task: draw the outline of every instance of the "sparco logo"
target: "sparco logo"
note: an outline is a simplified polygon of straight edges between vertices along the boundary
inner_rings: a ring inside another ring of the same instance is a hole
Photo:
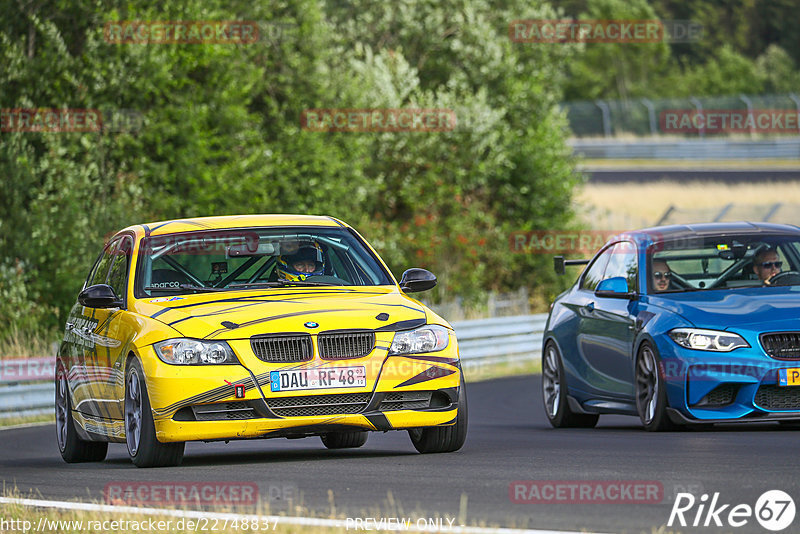
[[[705,527],[712,526],[720,527],[727,526],[737,528],[748,524],[753,516],[762,527],[771,531],[779,531],[785,529],[793,522],[795,515],[795,504],[791,496],[780,490],[771,490],[762,494],[757,500],[754,507],[747,504],[741,504],[733,505],[720,502],[720,492],[715,492],[709,500],[709,494],[704,494],[697,500],[693,494],[687,493],[679,493],[673,505],[667,526],[671,527],[677,518],[679,526]]]

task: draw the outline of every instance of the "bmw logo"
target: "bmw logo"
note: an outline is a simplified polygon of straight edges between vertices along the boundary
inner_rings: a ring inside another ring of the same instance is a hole
[[[319,325],[318,323],[311,321],[307,321],[309,322],[304,323],[304,326],[310,329],[313,329],[318,327]]]

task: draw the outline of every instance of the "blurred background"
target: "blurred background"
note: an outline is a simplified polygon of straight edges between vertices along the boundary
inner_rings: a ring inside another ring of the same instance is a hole
[[[399,276],[408,267],[425,267],[439,276],[440,284],[424,298],[449,320],[539,312],[573,280],[553,274],[552,256],[512,248],[510,236],[527,231],[623,230],[661,224],[740,220],[800,222],[800,131],[750,128],[746,131],[666,130],[663,119],[669,110],[779,110],[800,113],[800,21],[797,0],[587,0],[540,2],[528,0],[400,0],[389,2],[366,0],[222,1],[0,0],[0,114],[6,114],[0,133],[0,355],[44,354],[61,334],[64,318],[108,234],[131,224],[185,217],[249,213],[306,213],[336,216],[355,226]],[[647,42],[520,42],[510,38],[511,21],[553,19],[683,21],[699,31],[690,38]],[[445,132],[318,132],[301,128],[302,111],[322,108],[441,108],[455,111],[457,127]],[[256,42],[180,44],[113,42],[103,30],[110,22],[129,21],[254,21],[260,30]],[[20,131],[7,118],[13,109],[100,109],[104,120],[98,131]]]

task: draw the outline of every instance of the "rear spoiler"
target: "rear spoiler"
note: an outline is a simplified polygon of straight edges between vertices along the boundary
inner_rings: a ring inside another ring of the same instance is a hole
[[[592,260],[588,259],[572,260],[567,260],[562,256],[554,256],[554,269],[557,275],[565,275],[565,266],[580,265],[584,265],[588,264]]]

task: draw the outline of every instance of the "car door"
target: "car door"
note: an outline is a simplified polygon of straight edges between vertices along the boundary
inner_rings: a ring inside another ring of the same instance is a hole
[[[99,384],[95,382],[94,364],[96,360],[94,334],[98,324],[96,310],[76,303],[71,310],[66,323],[65,342],[69,356],[68,371],[73,396],[72,401],[73,409],[86,415],[103,417],[103,412],[97,400],[102,398]],[[120,240],[112,240],[104,248],[92,267],[83,288],[100,283],[105,283],[114,259],[114,251]]]
[[[124,382],[125,362],[135,331],[135,322],[127,310],[127,299],[132,259],[133,237],[125,234],[119,241],[112,253],[112,260],[105,284],[110,285],[121,304],[121,307],[93,309],[97,325],[93,338],[95,345],[92,362],[95,382],[98,386],[98,400],[104,418],[120,420],[124,419]]]
[[[624,298],[602,297],[587,291],[579,337],[580,349],[586,362],[592,370],[590,383],[593,388],[615,397],[633,399],[634,394],[633,381],[632,347],[634,339],[637,301]],[[621,277],[627,280],[629,292],[637,292],[638,262],[635,243],[622,241],[615,244],[610,254],[602,279]]]
[[[582,331],[585,327],[586,320],[590,318],[594,307],[594,290],[602,279],[613,249],[613,243],[597,253],[581,275],[575,288],[558,301],[560,306],[553,311],[557,318],[550,314],[554,325],[554,335],[558,341],[571,390],[579,390],[588,391],[595,388],[589,384],[597,384],[596,373],[587,360],[582,347],[583,343]]]

